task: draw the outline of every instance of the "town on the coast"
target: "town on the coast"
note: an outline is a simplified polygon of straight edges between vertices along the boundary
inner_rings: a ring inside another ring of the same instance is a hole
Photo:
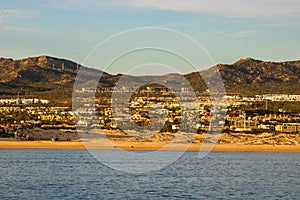
[[[76,128],[96,128],[110,130],[121,130],[124,128],[119,126],[120,122],[128,125],[130,121],[139,126],[144,127],[154,122],[164,123],[163,127],[157,127],[159,132],[165,132],[174,133],[183,128],[181,122],[184,116],[189,123],[195,128],[197,134],[201,134],[206,133],[213,124],[211,124],[211,114],[212,104],[208,92],[197,95],[197,101],[187,95],[184,99],[184,103],[190,108],[187,114],[183,116],[181,108],[182,104],[170,90],[164,87],[156,85],[143,88],[134,92],[124,87],[122,91],[113,91],[120,93],[132,93],[131,99],[128,103],[128,109],[120,108],[116,115],[114,113],[109,95],[114,88],[102,88],[98,89],[90,88],[82,88],[78,93],[97,93],[93,104],[89,103],[84,103],[75,110],[70,106],[62,106],[52,105],[50,100],[34,98],[28,99],[20,97],[9,99],[0,99],[0,137],[24,140],[73,140],[76,132]],[[224,112],[227,114],[219,122],[222,126],[222,132],[229,133],[262,134],[260,133],[274,133],[278,134],[285,133],[294,134],[300,132],[300,109],[295,108],[300,102],[300,95],[272,94],[249,96],[232,95],[224,96],[226,104]],[[59,131],[64,134],[60,135],[45,134],[40,130],[53,131]],[[184,96],[188,89],[182,87],[179,94]],[[86,102],[83,98],[79,101]],[[193,116],[198,116],[196,120]],[[131,127],[125,127],[130,130]],[[128,119],[128,112],[130,116]]]

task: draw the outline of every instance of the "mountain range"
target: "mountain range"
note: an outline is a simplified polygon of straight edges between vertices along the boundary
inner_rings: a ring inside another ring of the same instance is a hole
[[[84,74],[87,78],[92,77],[96,78],[101,73],[101,78],[99,84],[100,87],[113,87],[118,81],[122,77],[128,76],[137,82],[141,79],[145,80],[145,77],[122,75],[123,74],[114,75],[103,72],[99,70],[82,66],[74,62],[64,59],[56,58],[48,56],[40,56],[16,60],[4,58],[0,58],[0,98],[11,98],[19,95],[26,98],[31,97],[49,99],[53,102],[60,104],[70,104],[74,82],[79,68],[84,70]],[[208,71],[213,72],[218,70],[222,77],[227,94],[250,95],[275,93],[286,94],[300,94],[300,61],[272,62],[267,62],[250,58],[244,58],[232,64],[220,64],[211,67]],[[184,75],[196,92],[201,92],[207,89],[206,85],[198,72],[194,72]],[[179,84],[178,74],[168,74],[161,76],[154,77],[157,82]]]

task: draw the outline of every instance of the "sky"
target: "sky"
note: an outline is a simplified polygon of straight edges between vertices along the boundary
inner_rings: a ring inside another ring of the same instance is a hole
[[[98,44],[115,35],[128,30],[146,27],[159,27],[180,32],[193,39],[203,47],[214,63],[233,63],[242,58],[250,57],[261,60],[274,61],[300,60],[300,0],[214,0],[115,0],[43,0],[2,0],[0,6],[0,57],[19,59],[33,56],[46,55],[72,60],[79,63],[84,63],[88,55]],[[130,68],[113,67],[104,69],[112,74],[130,72]],[[187,67],[182,67],[181,72],[186,73],[194,70]],[[137,53],[139,59],[144,57]],[[135,58],[128,56],[131,60]],[[102,66],[91,66],[100,68]],[[147,57],[148,53],[143,55]]]

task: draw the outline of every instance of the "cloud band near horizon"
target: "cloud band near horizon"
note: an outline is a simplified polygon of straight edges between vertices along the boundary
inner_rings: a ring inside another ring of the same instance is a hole
[[[180,12],[188,12],[210,14],[218,15],[227,17],[238,18],[257,18],[264,17],[262,18],[287,17],[300,17],[300,1],[296,0],[284,0],[286,1],[278,0],[215,0],[211,1],[203,0],[169,0],[165,1],[157,0],[100,0],[102,1],[94,0],[88,0],[84,1],[76,0],[65,0],[61,1],[55,1],[57,6],[66,8],[71,7],[81,8],[84,9],[88,8],[97,9],[113,7],[124,7],[144,9],[149,9],[166,10]]]

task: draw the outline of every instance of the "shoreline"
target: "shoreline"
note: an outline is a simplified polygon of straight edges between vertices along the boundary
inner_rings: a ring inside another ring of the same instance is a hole
[[[91,141],[87,143],[84,143],[80,141],[67,141],[69,142],[60,141],[0,141],[0,149],[46,149],[69,150],[87,150],[85,144],[88,145],[89,149],[98,150],[139,150],[143,151],[150,150],[167,150],[174,151],[178,150],[181,151],[185,150],[190,151],[200,151],[201,147],[201,144],[192,144],[186,149],[186,144],[171,144],[166,147],[167,143],[159,142],[156,143],[152,142],[114,142],[110,144],[105,143],[105,144],[98,141]],[[300,145],[267,145],[265,144],[261,145],[241,144],[234,144],[218,144],[214,145],[211,151],[216,152],[300,152]]]

